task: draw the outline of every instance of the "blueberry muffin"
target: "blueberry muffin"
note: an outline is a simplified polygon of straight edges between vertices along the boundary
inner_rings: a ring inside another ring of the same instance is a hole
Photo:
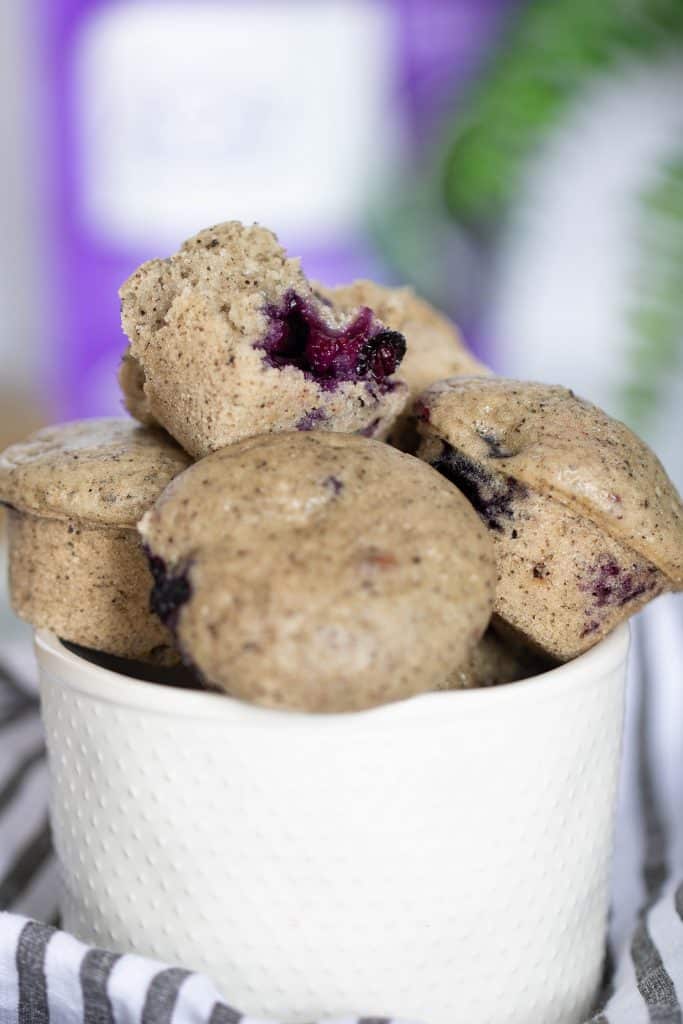
[[[173,477],[190,464],[187,455],[164,433],[139,426],[127,418],[86,420],[43,429],[0,453],[0,499],[9,510],[9,568],[11,601],[17,614],[39,628],[49,628],[64,639],[122,657],[170,662],[177,659],[169,633],[149,608],[152,580],[136,528],[137,522]]]
[[[500,624],[493,621],[466,661],[452,671],[446,681],[437,687],[441,690],[466,689],[495,686],[527,679],[550,670],[556,666],[556,661],[524,643],[518,637],[513,635]]]
[[[403,335],[387,327],[367,305],[357,304],[342,313],[314,291],[295,259],[289,259],[270,230],[229,222],[208,229],[189,239],[171,259],[155,259],[141,266],[121,288],[122,322],[130,343],[122,365],[120,381],[128,410],[144,424],[160,423],[192,455],[198,458],[244,438],[270,432],[315,430],[368,433],[383,438],[408,401],[408,388],[394,376],[406,349]]]
[[[369,306],[387,327],[400,333],[405,337],[407,348],[400,369],[400,375],[410,390],[411,399],[415,398],[433,382],[460,375],[476,376],[489,374],[489,370],[467,349],[457,328],[449,319],[420,297],[409,287],[387,287],[368,280],[358,280],[350,284],[329,289],[317,284],[317,290],[347,315],[360,306]],[[389,435],[390,442],[405,451],[414,451],[417,443],[414,425],[407,410],[397,420]]]
[[[493,378],[461,378],[442,382],[427,389],[416,404],[421,440],[418,454],[464,493],[489,529],[496,550],[497,568],[496,612],[499,618],[549,655],[565,661],[582,653],[660,592],[683,589],[683,510],[679,496],[654,453],[631,430],[565,388]]]
[[[139,524],[156,582],[152,605],[175,632],[179,648],[210,686],[265,706],[331,712],[365,708],[430,690],[467,658],[486,628],[493,604],[495,572],[491,540],[482,523],[462,495],[424,463],[389,446],[359,436],[318,432],[273,434],[249,439],[208,456],[174,480]]]

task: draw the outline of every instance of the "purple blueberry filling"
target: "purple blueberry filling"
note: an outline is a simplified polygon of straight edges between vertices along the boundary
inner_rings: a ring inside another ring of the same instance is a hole
[[[265,351],[264,360],[269,366],[281,369],[288,366],[296,367],[325,390],[333,390],[342,382],[362,382],[378,386],[381,390],[391,390],[393,384],[388,378],[395,372],[406,351],[405,338],[400,333],[386,329],[376,320],[372,311],[366,307],[361,308],[355,318],[344,329],[336,329],[329,326],[311,303],[293,291],[289,291],[279,306],[269,305],[264,309],[270,323],[265,339],[256,346]]]
[[[512,478],[490,474],[480,465],[446,442],[442,442],[442,450],[431,465],[459,489],[473,506],[490,529],[503,532],[503,520],[514,518],[514,502],[526,496],[526,488]]]
[[[150,610],[166,625],[173,631],[176,626],[180,608],[190,599],[192,590],[187,573],[187,568],[177,573],[169,573],[168,568],[164,560],[147,552],[150,570],[154,581],[150,596]]]
[[[580,589],[590,594],[594,599],[594,608],[615,607],[622,607],[651,591],[657,586],[657,570],[653,567],[638,568],[621,566],[609,556],[606,556],[589,568],[590,579],[580,585]]]
[[[0,508],[4,508],[11,512],[16,512],[18,511],[15,506],[8,502],[0,499]]]
[[[296,424],[296,429],[303,431],[309,431],[313,430],[321,423],[326,420],[327,417],[324,409],[320,408],[314,408],[304,415]]]

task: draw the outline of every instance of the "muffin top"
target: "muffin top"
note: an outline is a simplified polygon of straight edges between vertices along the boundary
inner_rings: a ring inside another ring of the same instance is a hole
[[[425,464],[386,445],[357,436],[318,432],[307,434],[276,434],[249,439],[208,456],[171,484],[139,525],[158,582],[152,599],[160,615],[174,628],[182,651],[212,685],[261,704],[318,711],[336,711],[367,707],[431,689],[465,659],[486,628],[492,608],[495,574],[492,544],[485,528],[462,495]]]
[[[18,510],[50,518],[67,519],[119,527],[134,527],[171,479],[188,466],[191,460],[163,431],[146,428],[127,418],[100,418],[71,422],[38,430],[23,441],[13,445],[0,454],[0,500]]]
[[[240,222],[230,221],[205,229],[184,242],[174,256],[150,260],[139,266],[120,288],[122,326],[130,341],[121,366],[119,381],[128,411],[143,424],[152,425],[168,416],[165,390],[174,388],[164,375],[158,384],[154,379],[155,367],[145,370],[143,362],[151,338],[167,327],[176,305],[187,318],[187,307],[200,306],[200,316],[207,321],[200,333],[236,333],[257,337],[264,333],[263,306],[268,295],[287,289],[303,291],[307,285],[298,260],[288,258],[272,232],[260,225],[244,226]],[[211,352],[204,338],[197,352],[190,350],[186,355],[201,372],[206,359],[206,388],[210,391],[219,367],[211,364]],[[188,451],[198,444],[189,433],[179,439]],[[228,305],[226,297],[236,291],[242,301],[236,305],[234,298]],[[199,404],[205,396],[196,393],[192,398],[193,407]],[[207,453],[197,450],[196,455]]]
[[[415,403],[422,438],[439,437],[490,472],[503,474],[543,494],[547,494],[585,516],[655,565],[677,585],[683,584],[683,507],[678,493],[652,450],[622,423],[563,387],[493,378],[465,378],[442,381],[428,388]]]
[[[212,226],[186,241],[171,258],[151,260],[139,267],[120,289],[123,328],[130,342],[119,377],[128,410],[144,423],[158,422],[196,458],[250,436],[277,431],[301,430],[362,431],[381,437],[408,401],[408,388],[395,376],[406,347],[404,336],[386,327],[368,306],[357,306],[344,312],[315,293],[296,259],[289,258],[272,232],[258,225],[246,226],[234,221]]]
[[[316,289],[333,303],[336,308],[348,312],[359,306],[369,306],[384,324],[405,336],[407,349],[400,367],[400,376],[407,384],[412,394],[416,395],[433,382],[457,375],[484,375],[490,372],[466,347],[455,324],[426,301],[416,295],[411,287],[387,287],[368,280],[359,279],[349,284],[332,288],[316,285]]]

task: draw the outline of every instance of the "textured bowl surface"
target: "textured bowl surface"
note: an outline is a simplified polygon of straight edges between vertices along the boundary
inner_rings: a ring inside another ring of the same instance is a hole
[[[590,1011],[602,968],[614,807],[623,713],[628,631],[624,626],[578,660],[534,679],[493,689],[429,694],[365,712],[322,717],[262,709],[221,696],[136,681],[86,662],[44,632],[37,639],[44,716],[52,774],[52,819],[62,875],[64,926],[81,938],[115,950],[136,952],[207,972],[241,1011],[299,1021],[352,1012],[410,1018],[433,1024],[538,1024],[576,1024]]]

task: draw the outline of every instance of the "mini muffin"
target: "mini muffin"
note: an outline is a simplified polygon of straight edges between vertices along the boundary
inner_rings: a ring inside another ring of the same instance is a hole
[[[38,628],[49,628],[65,640],[122,657],[166,661],[177,660],[170,635],[149,608],[152,581],[135,524],[170,481],[190,463],[188,457],[164,432],[143,428],[127,418],[79,421],[40,430],[0,454],[0,499],[9,509],[10,596],[16,613]]]
[[[491,539],[473,510],[459,492],[423,463],[384,444],[351,435],[317,432],[266,435],[226,448],[194,465],[168,487],[139,525],[156,581],[152,602],[162,619],[174,629],[179,647],[209,685],[246,700],[267,706],[329,712],[366,708],[432,689],[454,668],[465,661],[487,627],[493,602],[495,573]]]
[[[562,661],[575,657],[661,592],[683,588],[683,510],[679,496],[654,453],[624,425],[564,388],[492,378],[447,380],[426,390],[416,404],[422,440],[418,454],[464,492],[488,527],[495,544],[498,576],[495,610],[498,616],[539,648]]]
[[[530,678],[555,667],[556,662],[520,641],[519,637],[508,635],[493,621],[479,643],[473,650],[467,661],[453,671],[445,682],[436,688],[441,689],[466,689],[495,686]]]
[[[350,284],[331,288],[316,285],[317,290],[334,304],[335,308],[348,314],[360,306],[369,306],[387,327],[400,333],[405,337],[407,348],[400,369],[400,376],[408,386],[412,400],[434,382],[459,375],[476,376],[487,375],[491,372],[467,349],[457,328],[449,319],[420,297],[409,287],[387,287],[368,280],[358,280]],[[415,451],[417,442],[414,425],[407,411],[399,417],[389,436],[390,442],[405,451]]]
[[[408,400],[408,388],[394,376],[406,349],[403,335],[386,327],[370,308],[359,303],[342,313],[314,292],[296,259],[288,259],[273,233],[261,227],[229,222],[208,229],[188,240],[172,258],[144,263],[121,288],[122,324],[130,342],[119,377],[128,410],[144,423],[161,423],[192,456],[199,457],[252,435],[296,429],[370,433],[383,438]]]

